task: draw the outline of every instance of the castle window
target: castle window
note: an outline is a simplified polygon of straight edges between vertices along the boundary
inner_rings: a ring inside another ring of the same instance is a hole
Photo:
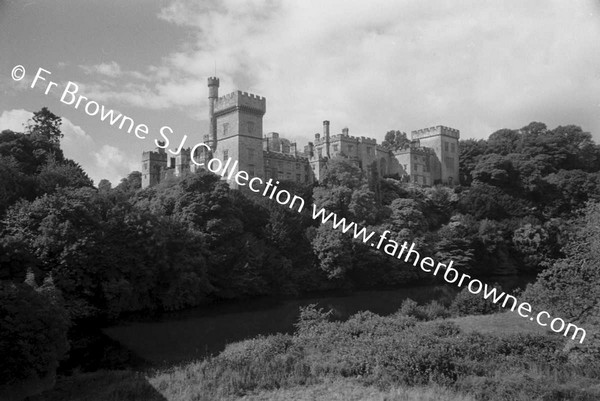
[[[372,155],[372,149],[371,147],[367,147],[366,149],[367,155]]]
[[[248,133],[250,133],[250,134],[254,132],[254,122],[248,122],[247,125]]]
[[[444,149],[447,153],[449,150],[449,144],[448,142],[444,142]]]
[[[449,172],[454,172],[454,158],[452,157],[446,157],[444,161],[445,166]]]
[[[223,151],[223,161],[227,161],[229,157],[228,154],[228,150],[226,149],[224,150]]]
[[[455,143],[451,143],[451,152],[454,153],[456,152],[456,148]]]
[[[353,147],[352,145],[348,145],[348,150],[349,154],[353,151]]]
[[[338,145],[336,144],[333,145],[333,150],[334,152],[338,152],[339,148],[338,150]]]
[[[255,154],[254,149],[250,148],[248,148],[248,161],[253,162]]]
[[[170,157],[170,167],[173,168],[175,167],[175,164],[176,160],[173,156],[171,159]]]
[[[227,136],[228,135],[229,123],[224,123],[223,126],[223,136]]]
[[[317,151],[318,157],[321,158],[322,156],[322,150],[320,147]]]
[[[146,170],[148,169],[148,164],[146,161],[143,165],[143,169]]]

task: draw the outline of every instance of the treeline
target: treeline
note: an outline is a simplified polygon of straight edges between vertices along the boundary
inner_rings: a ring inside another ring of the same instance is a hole
[[[178,310],[217,300],[271,294],[291,294],[322,289],[391,286],[432,279],[415,268],[355,240],[326,225],[319,225],[307,214],[298,214],[262,197],[232,190],[215,175],[204,172],[164,182],[152,188],[141,189],[140,173],[133,172],[113,189],[105,179],[95,188],[80,166],[64,157],[60,148],[60,119],[45,108],[36,113],[24,133],[0,132],[0,274],[3,296],[12,299],[29,294],[31,306],[44,297],[67,318],[43,323],[49,326],[47,344],[63,344],[65,321],[70,321],[71,327],[98,325],[133,312]],[[549,130],[542,123],[533,123],[519,130],[500,130],[485,140],[461,141],[461,186],[422,188],[393,178],[368,177],[348,159],[332,159],[324,177],[314,188],[286,182],[283,187],[317,205],[379,233],[390,229],[396,241],[415,241],[420,252],[442,260],[454,259],[455,265],[475,276],[521,273],[538,273],[568,255],[562,250],[577,226],[578,210],[599,197],[600,149],[580,127],[568,126]],[[4,384],[19,379],[14,372],[25,364],[17,358],[24,352],[13,344],[14,337],[0,336],[0,354],[13,356],[16,362],[4,369]],[[2,332],[17,335],[26,324],[16,326],[2,318],[15,312],[8,301],[0,306]],[[30,362],[40,376],[64,353],[66,347],[54,346],[51,358]]]

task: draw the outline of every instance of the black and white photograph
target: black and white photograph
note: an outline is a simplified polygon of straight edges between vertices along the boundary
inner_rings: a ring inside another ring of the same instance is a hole
[[[600,2],[596,0],[352,0],[0,0],[0,401],[600,401]]]

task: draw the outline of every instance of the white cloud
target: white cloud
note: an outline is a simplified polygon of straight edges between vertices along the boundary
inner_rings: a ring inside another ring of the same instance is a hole
[[[97,151],[93,152],[95,167],[101,171],[101,177],[109,180],[115,185],[119,183],[121,178],[125,177],[132,171],[139,170],[139,161],[133,160],[125,153],[113,146],[108,145],[104,145]]]
[[[33,113],[23,109],[14,109],[12,110],[7,110],[3,111],[0,115],[0,131],[7,130],[11,130],[17,132],[24,132],[24,126],[27,122],[33,115]]]
[[[121,67],[114,61],[108,63],[103,63],[95,65],[88,66],[84,65],[80,65],[80,66],[86,74],[95,74],[93,73],[104,75],[109,77],[114,78],[118,77],[122,75]]]
[[[598,6],[592,2],[566,3],[560,0],[527,2],[467,0],[456,2],[389,1],[351,2],[339,0],[325,2],[284,0],[198,2],[190,0],[174,0],[161,11],[159,18],[192,30],[196,37],[164,58],[162,63],[136,73],[147,80],[134,80],[134,72],[129,72],[132,83],[124,87],[97,85],[94,97],[149,108],[183,107],[194,117],[199,108],[206,108],[206,77],[213,74],[213,61],[217,61],[217,74],[221,79],[221,93],[239,89],[266,96],[268,101],[265,129],[279,131],[286,135],[308,139],[321,125],[321,120],[330,119],[334,133],[347,125],[353,134],[381,138],[388,129],[410,130],[442,123],[461,129],[464,137],[485,137],[498,128],[522,126],[535,119],[551,125],[575,123],[600,137],[600,121],[597,117],[600,106],[600,26],[597,22]]]

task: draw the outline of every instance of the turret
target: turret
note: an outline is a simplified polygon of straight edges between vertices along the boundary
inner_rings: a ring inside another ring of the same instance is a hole
[[[323,122],[323,134],[325,138],[325,141],[326,155],[329,159],[330,157],[330,135],[329,126],[330,122],[326,120],[324,121]]]
[[[208,77],[208,84],[209,92],[208,96],[209,102],[209,115],[210,129],[209,129],[212,142],[211,146],[213,154],[216,152],[217,144],[217,133],[216,120],[214,115],[215,107],[215,103],[218,97],[219,79],[216,77]]]

